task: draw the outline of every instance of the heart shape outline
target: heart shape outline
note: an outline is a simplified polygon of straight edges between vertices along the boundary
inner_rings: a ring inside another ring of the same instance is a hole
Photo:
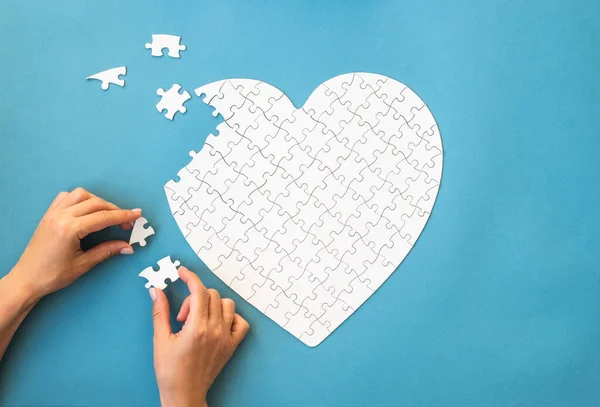
[[[349,73],[332,78],[315,89],[300,110],[279,90],[264,82],[247,79],[228,79],[201,86],[195,92],[225,120],[217,126],[219,135],[210,134],[200,152],[191,151],[192,161],[178,173],[179,181],[170,181],[164,186],[173,216],[189,244],[210,269],[241,296],[307,345],[316,346],[328,336],[377,290],[404,260],[424,228],[436,200],[443,167],[443,153],[440,134],[435,119],[423,101],[406,85],[382,75],[366,73]],[[330,230],[338,222],[342,229]],[[325,174],[317,186],[313,183]],[[352,201],[359,202],[351,211]]]

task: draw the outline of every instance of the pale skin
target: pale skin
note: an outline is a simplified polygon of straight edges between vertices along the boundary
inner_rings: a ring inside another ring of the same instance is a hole
[[[86,235],[118,224],[125,229],[131,229],[131,223],[141,216],[142,211],[138,209],[126,210],[104,200],[81,188],[69,192],[61,192],[51,204],[18,262],[12,270],[0,280],[0,362],[10,342],[21,323],[41,298],[71,284],[98,264],[118,255],[133,254],[133,249],[127,242],[118,240],[105,242],[87,251],[81,249],[80,242]],[[249,325],[235,310],[235,304],[231,299],[221,298],[216,290],[206,288],[198,276],[184,267],[180,267],[179,275],[189,288],[190,294],[185,300],[176,319],[184,324],[182,331],[173,334],[169,318],[169,304],[166,296],[161,290],[150,288],[154,329],[154,364],[162,407],[187,407],[207,406],[206,398],[209,388],[248,332]]]

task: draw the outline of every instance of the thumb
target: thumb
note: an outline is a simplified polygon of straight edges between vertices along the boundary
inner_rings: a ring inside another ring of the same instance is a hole
[[[153,301],[153,306],[152,311],[154,330],[154,336],[155,342],[167,338],[171,335],[172,331],[170,323],[170,309],[167,297],[162,290],[154,288],[150,288],[150,295]]]
[[[81,260],[83,267],[82,273],[85,273],[98,264],[103,262],[116,255],[121,254],[133,254],[133,249],[126,241],[113,240],[115,241],[110,241],[104,242],[84,252],[81,256]]]
[[[242,341],[245,337],[248,332],[250,327],[247,321],[238,314],[235,314],[234,317],[231,329],[231,334],[233,341],[236,348]]]

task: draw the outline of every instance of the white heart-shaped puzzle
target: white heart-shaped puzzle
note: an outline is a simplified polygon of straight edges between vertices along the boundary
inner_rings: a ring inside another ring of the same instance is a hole
[[[405,85],[385,76],[368,73],[350,73],[330,79],[316,89],[301,109],[297,109],[283,93],[267,83],[248,79],[232,79],[215,82],[196,89],[196,94],[226,119],[217,126],[218,136],[210,135],[200,153],[190,152],[193,160],[178,173],[179,181],[169,181],[165,187],[172,212],[188,243],[209,268],[240,295],[307,345],[316,347],[381,286],[408,254],[426,224],[436,198],[442,174],[443,156],[441,139],[434,117],[421,99]]]

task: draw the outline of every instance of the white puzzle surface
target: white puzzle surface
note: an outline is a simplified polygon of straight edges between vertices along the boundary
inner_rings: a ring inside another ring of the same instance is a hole
[[[167,182],[165,189],[174,218],[189,244],[210,269],[241,296],[307,345],[316,346],[329,335],[379,288],[409,253],[426,224],[437,196],[442,174],[443,157],[441,137],[433,116],[422,100],[408,87],[388,77],[367,73],[350,73],[330,79],[316,89],[300,110],[280,91],[267,83],[248,79],[230,79],[207,84],[194,92],[226,120],[217,126],[218,136],[210,135],[199,153],[191,152],[192,161],[178,172],[179,180]]]

